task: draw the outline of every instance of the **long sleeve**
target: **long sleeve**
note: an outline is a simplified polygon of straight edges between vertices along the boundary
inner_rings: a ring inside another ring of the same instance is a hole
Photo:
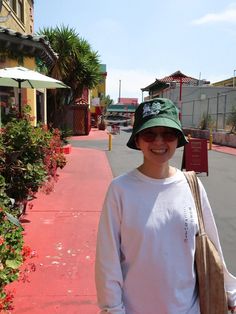
[[[105,313],[120,314],[126,314],[122,300],[122,293],[123,279],[120,261],[120,230],[121,216],[119,210],[119,201],[113,190],[112,185],[111,185],[108,190],[101,215],[98,229],[95,268],[95,279],[97,292],[98,304],[101,310],[101,314]]]
[[[203,186],[199,180],[201,196],[203,211],[204,220],[206,232],[211,240],[214,244],[220,254],[223,264],[224,272],[225,288],[227,293],[229,306],[236,306],[236,277],[235,277],[228,271],[224,258],[221,246],[217,229],[215,221],[210,204],[209,203],[208,198],[206,194],[206,192]]]

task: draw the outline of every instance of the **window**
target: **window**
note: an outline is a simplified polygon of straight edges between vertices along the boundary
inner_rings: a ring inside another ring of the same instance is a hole
[[[17,15],[19,19],[23,22],[24,22],[24,9],[23,0],[18,0],[17,3]]]
[[[24,0],[9,0],[9,4],[12,9],[17,16],[20,21],[23,22],[24,22]]]
[[[15,13],[16,13],[16,9],[17,11],[16,6],[16,0],[9,0],[9,4],[11,8],[12,8]]]

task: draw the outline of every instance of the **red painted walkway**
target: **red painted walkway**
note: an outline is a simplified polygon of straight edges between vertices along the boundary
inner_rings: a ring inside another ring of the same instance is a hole
[[[36,271],[29,276],[30,283],[16,283],[15,309],[11,313],[20,314],[52,314],[56,313],[65,314],[94,314],[98,313],[94,280],[94,263],[97,225],[102,204],[107,187],[112,178],[112,174],[106,157],[105,152],[93,149],[73,148],[71,154],[67,155],[67,165],[59,173],[59,180],[55,185],[54,192],[48,195],[39,193],[37,198],[33,203],[33,208],[29,210],[26,217],[30,222],[24,224],[26,232],[26,243],[38,253],[38,257],[33,259],[37,267]],[[101,131],[97,134],[96,139],[102,139],[108,136],[105,132]]]
[[[108,139],[108,133],[105,129],[105,131],[100,130],[96,128],[92,128],[88,135],[78,136],[72,136],[71,139],[76,140],[81,140],[79,141],[88,140],[103,140]]]
[[[212,146],[212,150],[214,150],[220,152],[229,154],[234,155],[236,155],[236,148],[224,146],[216,145],[218,144],[213,144]]]

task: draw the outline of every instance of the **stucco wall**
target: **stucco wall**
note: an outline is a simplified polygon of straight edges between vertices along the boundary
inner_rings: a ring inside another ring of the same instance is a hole
[[[33,5],[31,0],[28,0],[24,1],[24,20],[22,21],[18,18],[17,13],[15,13],[9,5],[9,2],[3,0],[3,4],[2,9],[1,16],[7,16],[9,12],[10,11],[11,11],[11,15],[7,20],[6,22],[0,24],[3,27],[9,28],[22,33],[31,34],[33,33],[34,17],[33,9]]]

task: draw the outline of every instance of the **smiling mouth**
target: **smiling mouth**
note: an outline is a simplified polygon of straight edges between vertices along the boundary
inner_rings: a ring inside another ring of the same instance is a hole
[[[152,152],[156,154],[163,154],[167,152],[167,149],[151,149]]]

